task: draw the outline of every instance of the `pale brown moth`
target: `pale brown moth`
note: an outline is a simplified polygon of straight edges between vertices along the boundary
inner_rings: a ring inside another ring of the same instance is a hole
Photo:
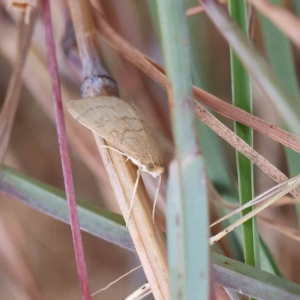
[[[161,175],[164,171],[162,153],[157,139],[153,131],[145,121],[141,112],[138,108],[116,97],[102,96],[69,101],[67,104],[68,109],[72,116],[85,126],[103,138],[108,142],[114,146],[112,147],[106,146],[124,155],[138,167],[137,175],[137,179],[134,186],[133,193],[126,225],[128,222],[130,215],[141,172],[146,172],[154,177],[158,177],[158,184],[155,196],[152,215],[153,221],[156,202],[161,181]]]

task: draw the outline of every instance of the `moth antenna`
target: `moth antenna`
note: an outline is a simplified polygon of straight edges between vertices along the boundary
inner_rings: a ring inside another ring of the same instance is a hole
[[[129,158],[128,155],[127,155],[124,153],[110,146],[104,145],[99,146],[102,147],[110,149],[116,151],[118,153],[127,157],[126,162]]]
[[[158,195],[161,184],[161,175],[159,175],[159,177],[156,191],[155,196],[153,207],[152,214],[152,221],[154,225],[155,222],[154,218],[155,216],[155,212],[156,204],[158,199]]]
[[[128,272],[119,277],[115,280],[111,282],[105,287],[99,290],[98,290],[92,294],[91,293],[91,297],[92,297],[101,292],[106,290],[111,286],[119,281],[130,274],[142,267],[142,265],[138,265],[140,266],[136,267]]]
[[[128,227],[128,224],[130,217],[133,205],[135,195],[137,190],[139,179],[141,175],[141,173],[139,169],[137,171],[137,178],[133,189],[133,193],[131,201],[128,215],[126,223],[126,227]]]

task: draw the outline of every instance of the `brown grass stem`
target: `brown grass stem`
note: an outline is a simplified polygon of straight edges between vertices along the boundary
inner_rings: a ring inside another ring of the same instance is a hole
[[[76,38],[79,52],[82,64],[83,72],[83,78],[91,76],[109,76],[105,68],[104,68],[98,52],[97,41],[97,37],[95,29],[94,24],[91,7],[87,1],[68,1],[69,7],[71,13],[74,29],[75,27]]]

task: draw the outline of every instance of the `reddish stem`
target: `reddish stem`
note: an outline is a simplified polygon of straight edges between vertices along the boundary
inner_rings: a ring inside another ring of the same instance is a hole
[[[63,172],[65,186],[68,204],[73,241],[78,274],[80,284],[82,293],[82,299],[87,300],[91,299],[84,254],[81,235],[76,203],[73,182],[70,160],[68,152],[68,148],[63,110],[57,64],[53,34],[50,9],[49,0],[42,0],[43,15],[45,28],[45,33],[49,66],[50,72],[52,93],[54,105],[57,132]]]

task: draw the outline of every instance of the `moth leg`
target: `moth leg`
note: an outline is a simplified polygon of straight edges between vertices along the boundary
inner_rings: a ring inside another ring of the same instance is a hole
[[[161,175],[159,175],[158,184],[157,182],[157,187],[156,191],[155,196],[153,207],[152,214],[152,221],[154,225],[155,221],[154,219],[155,217],[155,212],[156,204],[158,199],[158,195],[161,184]]]
[[[141,175],[141,172],[138,168],[137,173],[137,178],[133,189],[133,193],[131,201],[128,215],[126,223],[126,226],[128,226],[128,224],[130,217],[133,205],[134,199],[137,189],[139,180]]]

